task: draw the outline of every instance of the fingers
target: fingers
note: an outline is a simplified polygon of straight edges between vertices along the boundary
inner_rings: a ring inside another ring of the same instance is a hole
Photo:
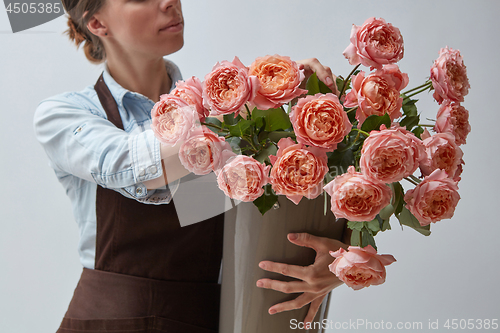
[[[289,241],[299,246],[308,247],[313,249],[317,252],[324,252],[329,253],[329,251],[336,251],[340,247],[341,243],[336,240],[323,237],[314,236],[308,233],[289,233],[288,236]]]
[[[261,288],[270,289],[278,291],[289,294],[291,293],[310,292],[312,288],[308,284],[301,281],[294,281],[288,282],[276,280],[269,279],[261,279],[257,281],[256,285]]]
[[[295,299],[293,300],[277,304],[273,306],[268,310],[269,314],[273,314],[285,311],[288,311],[301,308],[305,305],[313,301],[316,296],[312,294],[308,293],[303,293]]]
[[[331,68],[327,66],[322,65],[318,59],[314,58],[306,59],[297,62],[303,65],[303,69],[305,70],[306,77],[315,72],[319,80],[320,80],[324,83],[337,95],[339,94],[335,81],[336,81],[336,76],[332,72]],[[298,68],[301,68],[300,64]]]
[[[323,295],[313,300],[310,305],[308,312],[304,320],[304,322],[305,324],[310,323],[313,321],[326,295]]]
[[[287,276],[292,277],[303,280],[306,275],[306,268],[301,266],[291,265],[286,264],[282,263],[277,263],[269,261],[263,261],[259,263],[259,267],[267,271],[278,273]]]

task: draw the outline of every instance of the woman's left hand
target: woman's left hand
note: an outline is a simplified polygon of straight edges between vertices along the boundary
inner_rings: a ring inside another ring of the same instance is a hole
[[[299,69],[304,69],[305,78],[300,88],[304,88],[308,78],[314,73],[316,73],[317,77],[331,89],[334,94],[338,96],[339,94],[336,83],[336,76],[332,74],[331,68],[320,63],[318,59],[314,58],[307,59],[296,61],[299,65]]]
[[[335,251],[342,247],[347,250],[348,245],[336,240],[322,237],[318,237],[307,233],[288,234],[289,241],[299,246],[310,247],[316,251],[316,255],[315,262],[308,266],[299,266],[273,262],[269,261],[261,261],[258,266],[267,271],[274,272],[301,280],[288,282],[269,279],[261,279],[257,281],[257,286],[262,288],[271,289],[285,293],[303,293],[293,300],[277,304],[269,308],[269,314],[273,314],[300,308],[310,303],[311,305],[304,321],[305,324],[312,322],[323,300],[328,293],[342,283],[327,267],[335,260],[329,253],[329,251]]]

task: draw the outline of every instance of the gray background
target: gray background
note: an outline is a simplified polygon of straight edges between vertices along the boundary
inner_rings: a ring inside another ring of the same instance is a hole
[[[373,322],[423,322],[425,329],[430,321],[439,320],[440,329],[447,319],[500,319],[498,277],[500,273],[497,241],[500,231],[496,210],[498,203],[499,158],[498,141],[498,85],[499,23],[500,3],[494,0],[486,1],[409,1],[257,0],[207,1],[185,0],[183,4],[186,23],[186,47],[169,57],[179,65],[185,78],[194,75],[202,78],[218,60],[231,60],[237,54],[247,66],[258,56],[277,53],[296,59],[316,57],[338,74],[347,75],[351,68],[341,54],[349,42],[351,24],[361,25],[370,16],[382,17],[401,29],[405,42],[405,57],[400,63],[401,70],[409,74],[411,87],[421,84],[429,74],[429,69],[440,48],[448,45],[461,51],[468,69],[471,89],[463,104],[470,112],[472,131],[463,149],[466,164],[460,185],[461,200],[453,218],[432,225],[433,234],[427,238],[409,229],[401,230],[396,221],[392,221],[393,230],[376,237],[380,253],[392,253],[399,261],[388,267],[388,275],[386,284],[358,291],[343,286],[334,291],[329,319],[341,323],[361,319]],[[73,218],[69,201],[48,165],[46,156],[33,134],[32,121],[34,110],[41,99],[65,91],[80,90],[96,81],[103,67],[88,63],[81,50],[76,50],[62,33],[66,28],[66,19],[62,17],[23,32],[12,34],[6,12],[0,9],[0,76],[1,116],[0,145],[2,188],[0,195],[0,332],[55,332],[66,309],[81,272],[77,251],[78,230]],[[424,117],[434,118],[438,107],[430,95],[423,95],[418,105]]]

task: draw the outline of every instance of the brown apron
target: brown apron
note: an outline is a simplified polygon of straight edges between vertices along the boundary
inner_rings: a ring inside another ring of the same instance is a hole
[[[217,332],[219,319],[220,287],[218,283],[222,253],[224,214],[181,228],[173,202],[161,205],[142,204],[115,191],[98,186],[96,201],[97,227],[95,269],[84,269],[58,333],[97,332],[132,333],[181,332],[201,333]],[[96,91],[109,120],[117,127],[123,129],[123,125],[114,99],[104,81],[101,74],[95,86]]]

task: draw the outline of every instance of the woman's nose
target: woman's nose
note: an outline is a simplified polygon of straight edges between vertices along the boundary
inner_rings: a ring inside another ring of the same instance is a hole
[[[174,9],[180,9],[180,0],[160,0],[160,8],[164,11],[166,11]]]

